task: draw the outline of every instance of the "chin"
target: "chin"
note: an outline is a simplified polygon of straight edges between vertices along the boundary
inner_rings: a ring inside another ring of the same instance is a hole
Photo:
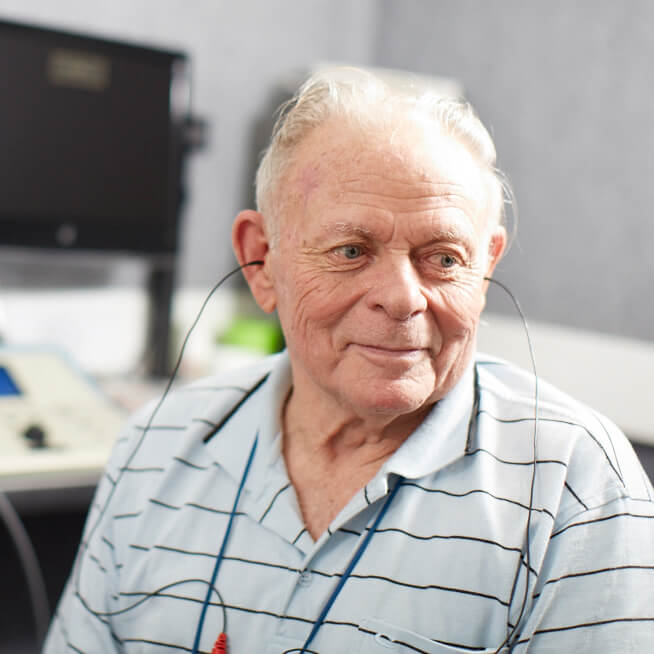
[[[412,413],[434,403],[434,390],[433,385],[429,386],[415,383],[416,382],[379,380],[378,382],[372,382],[358,389],[354,396],[349,397],[349,402],[364,411],[381,415],[403,415]]]

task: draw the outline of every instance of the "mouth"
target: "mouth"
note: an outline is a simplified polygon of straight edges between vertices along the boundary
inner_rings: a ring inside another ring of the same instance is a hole
[[[351,345],[365,354],[378,357],[383,357],[400,359],[405,358],[409,359],[421,357],[426,353],[427,348],[416,346],[382,346],[356,343]]]

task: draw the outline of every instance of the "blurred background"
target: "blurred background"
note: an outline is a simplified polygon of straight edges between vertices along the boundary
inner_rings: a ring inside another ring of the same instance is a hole
[[[518,0],[245,0],[0,0],[0,20],[74,33],[168,53],[161,64],[181,75],[167,110],[183,131],[168,150],[173,189],[167,197],[167,228],[175,233],[153,253],[95,250],[77,247],[65,218],[51,247],[8,247],[12,233],[0,234],[0,336],[10,349],[53,346],[65,354],[66,367],[79,371],[76,389],[99,381],[103,392],[126,411],[153,393],[209,288],[234,266],[229,227],[238,210],[253,205],[253,172],[272,125],[272,113],[306,75],[318,66],[345,63],[424,75],[470,100],[495,138],[501,168],[514,185],[519,213],[517,237],[495,275],[516,293],[533,329],[539,373],[608,415],[627,432],[652,476],[654,427],[647,408],[654,386],[654,256],[653,112],[654,4],[648,0],[595,0],[532,2]],[[45,570],[51,604],[62,588],[99,466],[98,460],[45,462],[34,457],[33,439],[27,454],[20,452],[0,470],[0,482],[23,515]],[[238,282],[216,295],[189,346],[182,376],[191,377],[212,372],[273,346],[269,325],[251,327],[253,314]],[[483,348],[528,366],[527,343],[510,301],[492,289],[480,337]],[[0,652],[32,651],[33,629],[21,570],[11,566],[0,616]],[[14,96],[4,84],[17,64],[8,54],[0,63],[0,104],[11,103]],[[10,137],[0,124],[0,166],[13,170],[2,142]],[[0,548],[7,562],[13,555],[11,541],[0,531]],[[130,224],[119,224],[115,233],[129,233]],[[29,121],[30,107],[20,109]]]

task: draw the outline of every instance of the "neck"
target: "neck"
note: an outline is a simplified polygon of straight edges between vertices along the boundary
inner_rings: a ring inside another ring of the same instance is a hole
[[[293,450],[298,451],[302,450],[313,458],[317,457],[327,464],[342,461],[360,465],[379,465],[393,454],[423,420],[432,406],[425,407],[418,412],[399,416],[383,414],[361,414],[339,405],[328,405],[302,397],[300,393],[292,390],[285,405],[283,414],[284,436],[284,452],[286,457]]]
[[[397,415],[378,411],[358,411],[351,406],[338,401],[306,380],[293,374],[295,385],[286,401],[283,412],[283,455],[289,477],[295,489],[305,526],[314,539],[320,535],[355,494],[368,484],[388,458],[395,452],[422,421],[430,409],[428,405],[408,414]]]

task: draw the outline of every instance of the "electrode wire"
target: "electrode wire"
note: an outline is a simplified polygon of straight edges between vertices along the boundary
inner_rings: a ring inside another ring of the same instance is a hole
[[[503,647],[509,644],[516,634],[526,608],[529,586],[529,576],[531,568],[531,538],[530,533],[532,520],[537,464],[537,448],[539,417],[539,379],[537,371],[534,349],[526,317],[517,298],[504,283],[492,278],[484,277],[484,280],[496,284],[508,295],[519,315],[525,332],[534,379],[534,426],[532,440],[533,459],[532,464],[532,472],[530,486],[530,495],[526,528],[525,533],[525,554],[520,556],[515,580],[517,584],[524,561],[526,566],[526,576],[523,596],[519,613],[514,625],[501,645],[496,649],[494,654],[499,654]]]
[[[217,290],[231,277],[245,268],[250,266],[263,265],[263,260],[255,260],[239,266],[222,277],[212,288],[204,300],[191,326],[188,330],[179,351],[177,359],[164,390],[153,410],[137,442],[119,471],[111,486],[97,517],[81,544],[80,549],[86,548],[102,519],[109,505],[120,480],[139,450],[147,435],[158,412],[163,404],[171,389],[180,367],[186,347],[192,334],[209,302]],[[99,617],[103,614],[90,607],[79,591],[79,586],[82,565],[76,567],[75,583],[76,593],[85,609],[95,616]]]
[[[504,284],[494,279],[485,277],[486,281],[494,283],[505,291],[511,299],[522,321],[526,335],[534,378],[534,419],[533,446],[534,456],[530,488],[530,498],[525,538],[525,555],[521,556],[516,577],[516,582],[520,574],[523,563],[526,563],[527,577],[519,614],[517,620],[504,641],[494,653],[498,654],[514,638],[526,608],[529,585],[529,572],[531,565],[531,530],[536,472],[536,456],[539,416],[539,389],[534,350],[526,319],[518,300]],[[248,266],[262,265],[264,261],[252,261],[233,270],[223,277],[211,290],[205,299],[181,346],[175,365],[161,397],[152,412],[140,438],[112,487],[97,519],[83,544],[87,545],[106,510],[121,474],[137,453],[157,414],[171,389],[179,369],[187,344],[205,309],[216,290],[230,277]],[[312,652],[308,648],[318,632],[334,602],[363,553],[401,484],[401,479],[393,488],[329,598],[316,621],[305,643],[299,652],[303,653]],[[226,532],[215,564],[211,582],[209,583],[196,633],[193,654],[197,654],[203,626],[211,595],[224,554],[233,519],[257,443],[255,439],[236,497]],[[86,608],[92,613],[99,616],[104,614],[93,611],[77,592],[78,596]]]

